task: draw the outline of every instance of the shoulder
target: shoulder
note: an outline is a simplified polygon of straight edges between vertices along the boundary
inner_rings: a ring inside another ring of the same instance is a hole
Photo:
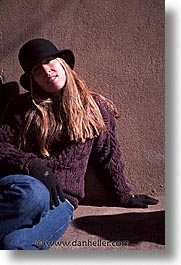
[[[10,123],[8,122],[12,120],[11,119],[17,115],[25,115],[25,114],[31,107],[32,102],[31,100],[30,93],[23,93],[25,94],[20,94],[14,98],[10,102],[7,106],[4,113],[2,120],[2,123]]]
[[[104,97],[99,94],[93,93],[92,96],[99,108],[101,112],[104,111],[106,111],[108,109],[108,105]]]
[[[100,110],[102,114],[107,113],[108,113],[116,118],[117,118],[117,111],[116,107],[112,101],[101,95],[96,93],[92,93],[92,97],[93,97]]]
[[[29,108],[31,105],[31,98],[30,93],[23,93],[25,94],[20,94],[13,99],[7,107],[6,111],[9,112],[15,112],[15,113],[26,109],[30,109]]]
[[[112,128],[112,126],[115,127],[116,125],[115,117],[116,119],[117,117],[117,110],[112,101],[111,101],[99,94],[94,94],[93,92],[92,96],[94,99],[101,113],[103,119],[106,125],[109,126],[111,125]]]
[[[9,107],[17,109],[26,108],[24,107],[29,107],[31,103],[31,96],[29,92],[22,94],[20,94],[11,101],[11,106],[9,106]]]

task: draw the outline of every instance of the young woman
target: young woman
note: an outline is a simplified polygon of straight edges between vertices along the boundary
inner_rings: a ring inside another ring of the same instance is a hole
[[[47,241],[56,241],[64,234],[72,219],[74,210],[78,207],[79,200],[84,197],[84,179],[88,163],[93,165],[97,173],[109,187],[116,204],[125,207],[137,207],[146,208],[150,204],[155,204],[159,201],[146,195],[132,195],[128,186],[125,181],[123,170],[123,164],[120,157],[120,148],[115,133],[115,123],[116,109],[112,102],[100,95],[89,91],[88,87],[73,69],[75,61],[73,53],[69,50],[58,50],[50,41],[43,39],[33,39],[24,44],[21,48],[19,54],[19,60],[24,72],[20,79],[20,83],[29,93],[22,94],[11,106],[4,117],[4,121],[0,128],[0,236],[2,248],[7,249],[49,249]]]

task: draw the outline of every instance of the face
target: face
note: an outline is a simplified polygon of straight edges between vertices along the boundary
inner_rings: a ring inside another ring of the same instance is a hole
[[[58,58],[50,57],[46,59],[41,61],[41,62],[34,66],[31,72],[32,76],[36,83],[40,86],[42,90],[46,91],[48,93],[52,94],[56,94],[62,89],[66,82],[66,76],[65,71],[61,64],[57,59]]]

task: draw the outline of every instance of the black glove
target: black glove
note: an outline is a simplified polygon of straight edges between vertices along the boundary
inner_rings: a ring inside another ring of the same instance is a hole
[[[130,199],[126,205],[124,206],[127,208],[148,208],[148,205],[154,205],[158,203],[158,200],[148,196],[149,195],[140,194],[142,195],[131,195]]]
[[[33,159],[30,164],[29,167],[30,175],[39,180],[47,187],[50,193],[50,206],[52,207],[53,205],[58,206],[59,204],[58,197],[57,197],[58,195],[60,199],[63,203],[65,200],[65,199],[63,191],[61,185],[58,183],[54,174],[50,169],[43,164],[41,160],[37,159]]]

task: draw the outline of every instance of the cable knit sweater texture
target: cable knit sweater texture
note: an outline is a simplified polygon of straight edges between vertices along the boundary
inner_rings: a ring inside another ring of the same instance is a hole
[[[26,150],[19,150],[17,146],[17,139],[24,120],[25,115],[29,108],[33,107],[29,93],[20,96],[20,100],[11,105],[11,110],[0,127],[0,177],[11,174],[25,174],[29,175],[29,163],[34,158],[41,158],[46,166],[50,167],[55,174],[57,179],[62,185],[66,197],[77,209],[79,201],[85,196],[84,187],[84,181],[88,163],[91,163],[95,169],[97,176],[101,178],[115,195],[116,199],[121,206],[128,202],[130,195],[130,188],[126,183],[123,170],[124,166],[121,160],[120,146],[115,134],[115,127],[116,125],[113,113],[109,108],[105,101],[98,96],[94,96],[94,98],[99,107],[105,123],[106,125],[106,130],[101,133],[99,137],[89,140],[84,143],[71,142],[66,135],[62,135],[59,140],[52,142],[51,150],[52,150],[51,154],[49,158],[42,158],[34,145],[33,137],[33,131],[30,138],[32,145]]]

